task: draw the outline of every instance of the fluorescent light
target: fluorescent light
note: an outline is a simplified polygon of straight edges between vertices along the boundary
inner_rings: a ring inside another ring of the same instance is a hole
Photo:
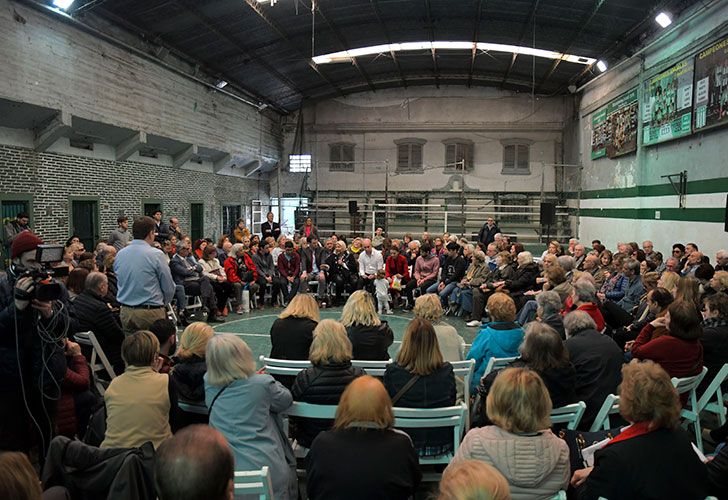
[[[75,0],[53,0],[53,4],[54,6],[63,10],[67,10],[73,4]]]
[[[600,72],[604,73],[607,69],[607,64],[605,61],[601,60],[599,60],[596,64],[596,65]]]
[[[672,22],[672,20],[669,14],[665,12],[661,12],[655,17],[655,21],[663,28],[665,28],[669,26]]]
[[[228,84],[229,83],[224,80],[220,80],[214,84],[219,89],[221,89],[228,85]]]
[[[593,58],[522,46],[480,42],[458,41],[423,41],[421,42],[414,42],[396,43],[362,47],[316,56],[311,59],[316,64],[350,62],[353,58],[371,55],[383,54],[391,52],[398,52],[432,50],[464,50],[471,51],[475,49],[488,52],[501,52],[513,54],[527,55],[544,58],[564,61],[589,66],[597,62]]]

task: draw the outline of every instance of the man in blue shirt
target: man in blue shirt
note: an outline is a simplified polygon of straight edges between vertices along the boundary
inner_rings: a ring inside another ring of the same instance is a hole
[[[125,335],[130,335],[139,330],[146,330],[155,320],[166,318],[165,306],[172,300],[175,290],[175,285],[168,265],[161,250],[155,248],[151,245],[155,240],[156,224],[152,218],[144,216],[134,220],[132,230],[133,240],[129,245],[118,252],[113,266],[118,282],[117,300],[121,305],[120,315]]]

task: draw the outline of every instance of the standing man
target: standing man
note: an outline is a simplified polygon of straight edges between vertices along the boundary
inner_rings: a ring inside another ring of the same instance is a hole
[[[115,259],[114,268],[118,283],[117,300],[121,304],[120,315],[125,335],[130,335],[139,330],[147,330],[156,319],[166,319],[165,306],[172,300],[175,290],[175,285],[168,265],[162,252],[152,246],[158,225],[153,218],[142,216],[134,221],[132,228],[133,241],[126,247],[119,251]]]
[[[163,241],[170,239],[169,229],[168,225],[162,222],[162,210],[156,210],[153,214],[153,219],[155,223],[155,240],[162,244],[165,242]]]
[[[175,236],[178,242],[183,239],[183,235],[180,229],[179,222],[178,218],[172,217],[169,224],[168,229],[169,236]]]
[[[491,243],[495,241],[495,235],[501,232],[500,228],[496,224],[492,217],[488,217],[485,223],[479,232],[478,237],[479,241],[483,243],[484,247],[487,247]]]
[[[359,260],[359,273],[363,283],[364,289],[373,294],[374,292],[374,281],[379,270],[384,268],[382,253],[372,247],[371,239],[367,238],[362,241],[363,252],[360,253]]]
[[[281,233],[280,224],[273,221],[274,216],[273,212],[268,212],[267,217],[267,221],[261,224],[261,230],[262,234],[261,241],[268,237],[273,237],[276,241]]]
[[[117,252],[127,246],[132,240],[132,236],[128,229],[128,218],[125,216],[120,216],[117,219],[118,228],[112,231],[107,241],[107,244],[113,246]]]

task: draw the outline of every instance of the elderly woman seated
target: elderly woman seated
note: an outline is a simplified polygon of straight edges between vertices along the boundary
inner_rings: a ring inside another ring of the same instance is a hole
[[[553,434],[550,429],[552,404],[546,387],[537,373],[525,368],[507,368],[498,375],[486,399],[486,410],[488,418],[496,424],[469,430],[448,469],[463,460],[476,459],[494,466],[508,481],[513,499],[550,498],[568,485],[570,476],[569,450],[566,442]]]
[[[622,369],[623,380],[620,389],[620,413],[631,425],[595,454],[594,466],[575,471],[571,483],[580,489],[579,499],[630,499],[661,498],[700,499],[705,498],[708,492],[708,478],[706,469],[694,451],[688,435],[679,427],[680,407],[678,395],[667,373],[657,364],[651,361],[639,362],[634,360]]]
[[[435,294],[425,294],[416,299],[413,311],[415,318],[421,318],[431,322],[435,331],[440,351],[446,361],[460,361],[464,359],[465,345],[464,339],[460,336],[455,328],[442,320],[444,312],[439,297]]]
[[[390,398],[381,382],[368,375],[355,379],[343,393],[336,414],[336,418],[333,430],[320,433],[313,443],[306,460],[308,497],[313,500],[335,498],[349,498],[351,492],[356,492],[356,498],[382,498],[403,500],[413,497],[422,477],[416,452],[409,437],[394,429],[394,417]]]

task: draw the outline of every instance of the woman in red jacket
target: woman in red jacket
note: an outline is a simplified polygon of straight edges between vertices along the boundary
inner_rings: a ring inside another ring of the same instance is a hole
[[[410,277],[408,265],[406,257],[400,254],[400,250],[399,247],[392,246],[390,249],[390,254],[385,263],[385,274],[386,278],[390,283],[390,290],[395,306],[398,302],[398,299],[401,292],[408,282]],[[396,289],[394,284],[395,280],[399,280],[399,285]]]
[[[697,375],[701,372],[703,365],[703,347],[699,340],[702,335],[701,316],[697,314],[695,306],[692,302],[677,300],[669,306],[665,315],[657,318],[644,327],[632,345],[626,347],[631,351],[634,358],[642,360],[648,359],[660,364],[670,377],[685,377]],[[666,334],[653,338],[654,330],[662,327],[668,330]]]
[[[224,262],[224,268],[228,283],[232,285],[234,290],[236,301],[236,314],[242,314],[244,309],[242,301],[242,290],[250,290],[250,295],[254,295],[258,291],[257,276],[257,269],[250,255],[245,250],[243,244],[234,244],[227,259]]]
[[[58,406],[58,414],[56,422],[58,434],[72,438],[77,435],[83,438],[92,409],[96,402],[96,398],[90,390],[90,371],[85,358],[82,354],[79,344],[66,339],[67,370],[61,385],[61,394]]]

